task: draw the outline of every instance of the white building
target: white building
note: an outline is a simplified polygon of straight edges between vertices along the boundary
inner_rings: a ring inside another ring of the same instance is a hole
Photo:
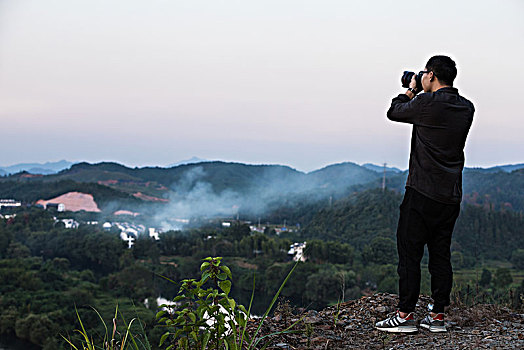
[[[265,226],[259,227],[260,226],[250,225],[250,228],[251,232],[256,232],[263,233],[265,230]]]
[[[306,260],[306,256],[304,255],[304,251],[306,247],[306,242],[302,242],[304,243],[294,243],[290,246],[290,250],[288,251],[288,255],[293,257],[293,261],[301,261],[305,262]]]
[[[62,219],[61,222],[64,223],[66,229],[75,229],[79,227],[79,223],[73,219]]]
[[[0,209],[1,211],[2,207],[19,207],[21,206],[21,202],[13,199],[0,199]]]
[[[156,239],[154,240],[159,240],[159,231],[158,231],[154,228],[150,228],[148,229],[149,233],[149,237]]]
[[[128,242],[128,246],[129,250],[134,244],[135,239],[137,238],[131,235],[127,235],[125,232],[121,232],[120,236],[122,240],[123,240]]]

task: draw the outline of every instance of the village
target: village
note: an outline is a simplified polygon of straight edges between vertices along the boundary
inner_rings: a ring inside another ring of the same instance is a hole
[[[0,199],[0,219],[8,219],[16,217],[16,213],[3,213],[4,209],[12,209],[8,212],[11,212],[16,209],[33,207],[57,213],[72,213],[71,217],[63,217],[59,218],[54,216],[55,225],[62,225],[66,229],[77,229],[82,225],[97,226],[108,232],[114,231],[118,233],[120,238],[127,243],[128,249],[132,249],[135,242],[140,237],[148,237],[156,241],[160,240],[163,230],[156,227],[148,227],[141,223],[125,221],[126,220],[112,221],[104,221],[93,220],[83,221],[75,218],[74,212],[82,211],[99,213],[101,212],[93,201],[92,196],[80,193],[69,193],[51,200],[40,200],[33,204],[25,204],[20,201],[13,199]],[[255,225],[248,221],[214,218],[209,221],[219,221],[222,228],[229,228],[232,224],[236,223],[248,225],[251,233],[263,233],[269,230],[278,236],[283,232],[294,232],[295,228],[288,228],[285,223],[282,225],[259,224]],[[290,260],[297,261],[306,261],[306,257],[304,253],[306,246],[306,242],[295,242],[291,244],[287,253]],[[112,213],[112,217],[120,217],[124,219],[127,217],[136,219],[141,214],[127,210],[119,210]],[[172,220],[179,224],[188,224],[191,219],[181,218],[173,218]],[[212,236],[208,236],[207,239],[215,238]]]

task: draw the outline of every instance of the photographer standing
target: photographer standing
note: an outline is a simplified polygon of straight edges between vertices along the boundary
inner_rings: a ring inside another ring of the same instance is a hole
[[[434,306],[430,313],[420,322],[421,326],[432,332],[445,332],[444,315],[444,307],[449,305],[453,278],[450,257],[450,247],[452,234],[455,222],[459,214],[462,195],[462,172],[464,165],[464,145],[473,119],[474,107],[470,101],[459,95],[458,90],[452,86],[457,73],[455,62],[448,56],[434,56],[428,61],[424,70],[417,75],[413,74],[407,91],[394,98],[387,113],[388,120],[413,124],[409,165],[409,171],[404,199],[400,207],[400,216],[397,229],[397,245],[399,260],[397,272],[399,276],[399,302],[396,314],[376,324],[376,328],[383,331],[409,333],[418,332],[413,314],[419,296],[421,275],[420,264],[424,251],[424,245],[428,245],[429,259],[428,268],[431,275],[431,289]],[[424,93],[416,95],[422,88]]]

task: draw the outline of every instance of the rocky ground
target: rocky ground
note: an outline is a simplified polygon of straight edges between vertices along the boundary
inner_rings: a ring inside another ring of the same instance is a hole
[[[409,335],[386,333],[374,329],[375,321],[382,320],[396,311],[397,296],[390,294],[376,294],[374,295],[343,303],[338,307],[330,307],[318,312],[314,311],[291,310],[286,303],[281,303],[275,311],[275,316],[265,321],[261,329],[261,334],[266,335],[286,329],[299,319],[297,323],[292,329],[297,333],[271,336],[264,339],[270,339],[267,349],[398,349],[421,348],[460,349],[524,349],[524,314],[513,311],[504,307],[491,305],[476,305],[471,308],[452,304],[446,314],[447,333],[432,333],[422,328],[417,334]],[[430,298],[422,296],[419,300],[415,318],[419,320],[424,317]],[[251,319],[250,332],[252,334],[258,325],[259,321]]]

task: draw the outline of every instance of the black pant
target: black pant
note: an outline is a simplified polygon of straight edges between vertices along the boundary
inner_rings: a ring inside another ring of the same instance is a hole
[[[439,313],[444,311],[444,306],[449,306],[453,275],[450,257],[450,247],[453,228],[460,211],[460,204],[446,204],[435,201],[408,187],[400,208],[400,216],[397,231],[397,246],[399,258],[399,262],[397,271],[399,276],[399,299],[398,310],[408,313],[414,311],[419,296],[421,275],[420,264],[424,251],[424,244],[428,245],[429,259],[428,269],[431,275],[431,288],[434,305],[433,312]]]

